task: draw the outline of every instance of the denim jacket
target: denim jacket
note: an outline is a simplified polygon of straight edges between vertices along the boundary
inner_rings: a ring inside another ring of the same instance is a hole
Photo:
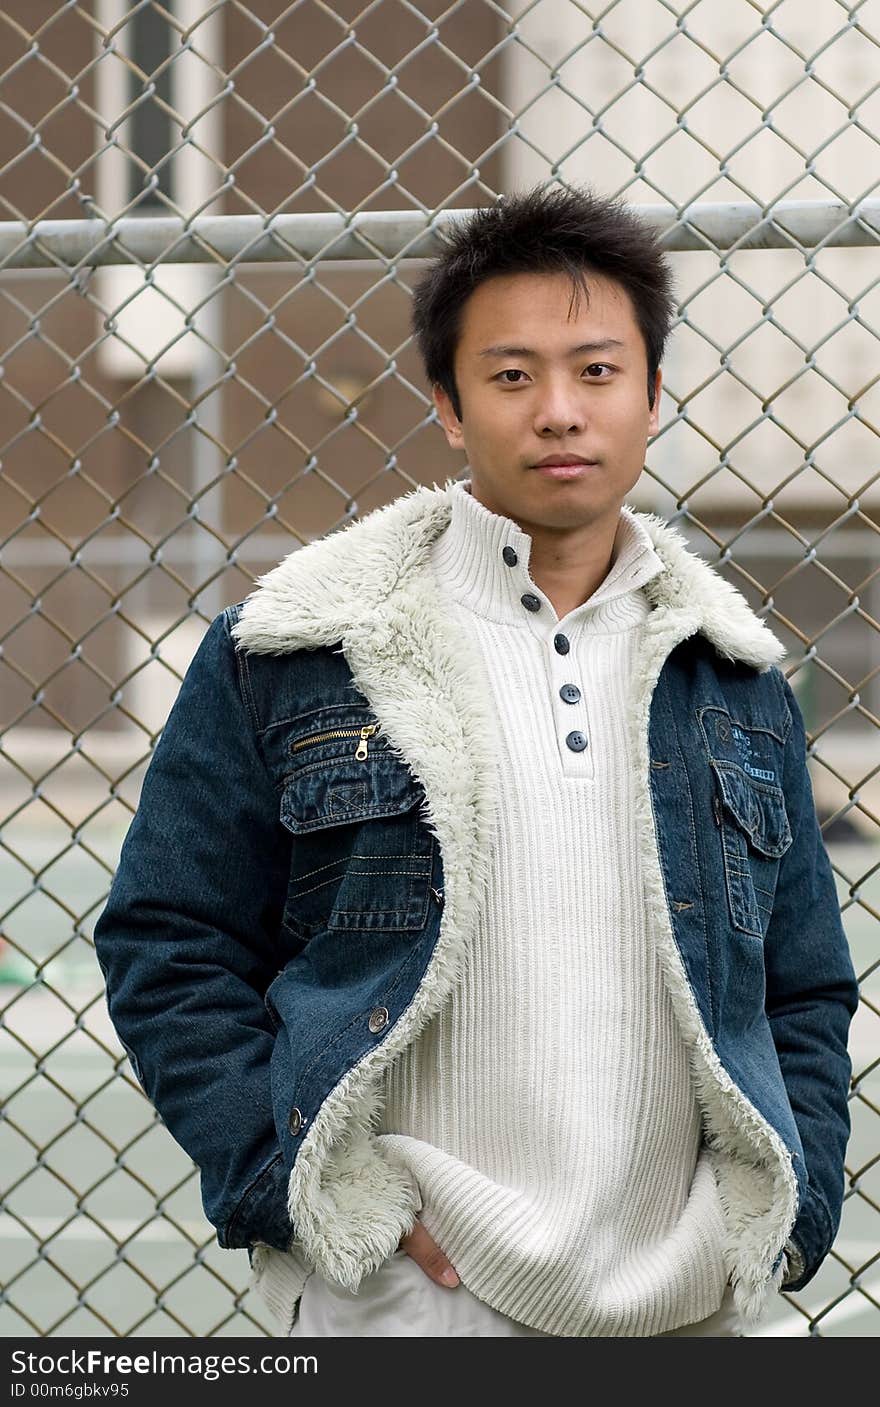
[[[449,485],[421,488],[286,557],[240,602],[215,616],[191,664],[151,761],[95,940],[113,1022],[139,1081],[171,1132],[200,1168],[203,1205],[223,1247],[248,1249],[258,1277],[284,1251],[352,1289],[393,1252],[420,1207],[410,1174],[383,1156],[373,1136],[387,1067],[433,1017],[462,975],[497,828],[495,726],[483,664],[438,595],[429,562],[430,545],[450,520]],[[643,587],[652,609],[643,626],[628,724],[639,840],[651,929],[684,1038],[726,1225],[725,1262],[740,1313],[754,1319],[772,1290],[806,1286],[828,1253],[839,1225],[849,1124],[847,1034],[859,995],[807,771],[803,717],[779,665],[785,649],[740,595],[656,515],[640,514],[665,568]]]

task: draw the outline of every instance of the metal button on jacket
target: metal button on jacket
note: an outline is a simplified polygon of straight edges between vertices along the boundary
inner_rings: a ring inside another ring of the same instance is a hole
[[[572,751],[579,752],[584,750],[587,746],[587,738],[581,731],[572,731],[566,737],[566,744]]]
[[[560,696],[566,703],[573,704],[578,702],[581,697],[581,691],[576,685],[570,684],[565,684],[559,690]]]
[[[540,598],[531,593],[526,593],[520,597],[523,606],[530,612],[536,612],[540,610],[541,606]]]
[[[293,1107],[290,1112],[288,1119],[288,1127],[291,1134],[295,1136],[300,1132],[303,1122],[303,1117],[299,1107]]]
[[[389,1018],[389,1013],[387,1008],[381,1006],[376,1008],[371,1012],[368,1023],[368,1026],[371,1033],[375,1034],[381,1031],[387,1023]]]
[[[570,649],[570,643],[567,637],[563,634],[556,634],[554,637],[554,647],[559,654],[564,655],[568,653]]]
[[[503,549],[502,554],[504,562],[509,566],[513,567],[517,565],[518,555],[513,547],[506,545]]]

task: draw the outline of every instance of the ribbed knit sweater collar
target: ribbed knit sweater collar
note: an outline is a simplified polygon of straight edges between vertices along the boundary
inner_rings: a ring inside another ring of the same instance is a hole
[[[451,485],[452,512],[449,524],[433,545],[430,563],[444,590],[465,607],[489,620],[529,628],[541,636],[560,621],[550,601],[531,579],[529,568],[532,539],[514,520],[489,510],[470,492],[470,481],[458,481]],[[649,533],[625,504],[621,509],[609,571],[592,596],[564,617],[567,630],[586,624],[592,632],[611,633],[629,629],[650,610],[641,586],[666,567],[653,547]],[[543,605],[539,613],[528,611],[521,602],[524,594],[536,595]],[[514,550],[517,562],[510,566],[503,555],[506,547]]]

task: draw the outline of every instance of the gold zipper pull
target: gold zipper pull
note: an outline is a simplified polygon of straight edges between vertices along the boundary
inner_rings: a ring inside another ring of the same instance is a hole
[[[368,749],[367,738],[371,736],[377,729],[378,725],[366,725],[360,729],[360,738],[355,755],[356,759],[362,761],[367,759],[368,753]]]

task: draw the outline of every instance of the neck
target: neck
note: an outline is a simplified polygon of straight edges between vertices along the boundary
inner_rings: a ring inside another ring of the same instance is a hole
[[[590,598],[606,577],[613,563],[613,547],[616,524],[611,531],[599,532],[592,527],[587,531],[555,533],[530,524],[521,524],[523,530],[531,535],[533,544],[530,560],[530,573],[534,581],[551,601],[560,618]]]

